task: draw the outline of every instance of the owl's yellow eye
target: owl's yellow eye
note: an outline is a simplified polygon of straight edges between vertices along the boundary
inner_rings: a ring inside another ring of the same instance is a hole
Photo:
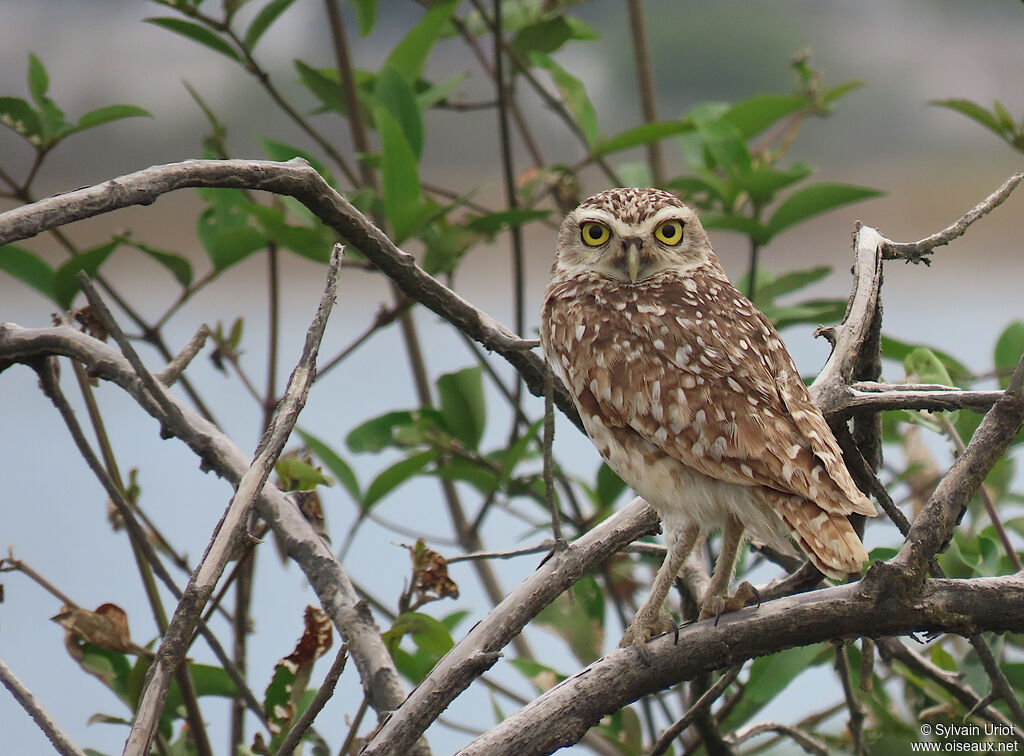
[[[683,223],[677,220],[669,220],[659,225],[655,231],[655,236],[658,241],[669,246],[674,246],[679,244],[683,238]]]
[[[586,245],[594,247],[605,244],[610,238],[610,230],[605,225],[595,222],[584,222],[581,227],[581,236],[582,240]]]

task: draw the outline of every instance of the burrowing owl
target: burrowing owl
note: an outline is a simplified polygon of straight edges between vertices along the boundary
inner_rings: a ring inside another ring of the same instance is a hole
[[[821,572],[836,580],[858,571],[869,556],[846,516],[855,513],[874,516],[874,507],[852,481],[832,432],[809,395],[774,326],[728,280],[695,213],[674,196],[661,190],[629,188],[605,191],[586,200],[566,217],[559,232],[557,253],[542,312],[541,341],[549,364],[571,392],[590,438],[612,470],[657,510],[664,524],[669,550],[648,598],[627,630],[623,643],[642,643],[666,626],[662,606],[676,574],[701,536],[721,528],[723,543],[701,611],[701,619],[742,606],[742,596],[727,597],[737,550],[744,536],[789,552],[791,536]]]

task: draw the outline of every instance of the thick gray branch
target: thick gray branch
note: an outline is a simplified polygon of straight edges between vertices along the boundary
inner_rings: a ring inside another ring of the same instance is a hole
[[[236,160],[192,160],[148,168],[90,187],[47,198],[0,214],[0,245],[33,237],[47,230],[129,206],[151,204],[163,194],[187,187],[239,188],[266,191],[296,198],[383,272],[409,297],[420,302],[486,348],[499,353],[521,374],[533,395],[544,396],[544,360],[527,348],[534,342],[527,342],[426,273],[411,256],[400,249],[320,176],[305,160],[297,158],[287,162]],[[554,402],[577,426],[581,427],[577,412],[565,388],[557,383]]]
[[[539,697],[460,751],[460,756],[523,756],[548,753],[575,742],[603,716],[616,711],[634,700],[707,672],[734,666],[750,658],[770,654],[795,646],[867,635],[874,637],[900,635],[918,631],[970,633],[978,629],[1018,632],[1024,628],[1024,614],[1019,611],[1017,602],[1024,601],[1024,581],[1017,576],[966,580],[929,580],[919,595],[911,599],[893,595],[878,597],[867,595],[854,583],[781,599],[723,616],[716,627],[711,620],[683,627],[676,644],[670,634],[654,640],[646,646],[646,659],[636,648],[617,649]]]

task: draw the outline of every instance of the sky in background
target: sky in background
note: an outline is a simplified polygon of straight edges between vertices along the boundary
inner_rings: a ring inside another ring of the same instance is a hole
[[[951,222],[1023,166],[1020,155],[964,117],[926,104],[934,98],[968,97],[988,106],[997,97],[1018,117],[1023,111],[1024,5],[1004,0],[967,3],[896,0],[763,2],[650,0],[645,5],[663,118],[674,118],[697,103],[792,89],[788,60],[806,47],[831,84],[853,79],[865,82],[829,119],[809,122],[790,156],[818,167],[818,180],[857,183],[885,190],[888,196],[833,212],[782,236],[763,253],[764,264],[775,272],[830,263],[836,272],[808,295],[845,297],[850,233],[857,218],[899,241],[920,238]],[[259,136],[315,148],[268,103],[253,79],[221,58],[141,19],[171,12],[140,0],[0,0],[0,95],[25,97],[27,56],[34,51],[49,68],[52,98],[72,116],[115,101],[141,105],[153,114],[75,136],[55,150],[38,177],[37,195],[66,191],[158,163],[196,157],[209,127],[181,83],[188,80],[228,127],[233,156],[260,157]],[[123,578],[131,557],[123,537],[108,532],[103,498],[28,369],[17,367],[0,374],[0,470],[7,484],[0,505],[0,540],[86,607],[112,601],[128,609],[137,642],[155,635],[140,588]],[[1018,195],[962,240],[937,252],[931,268],[897,265],[885,270],[886,332],[908,340],[941,344],[978,371],[990,367],[993,341],[1007,322],[1024,317],[1020,301],[1022,200]],[[60,609],[58,603],[20,575],[4,575],[5,601],[0,607],[0,655],[81,745],[119,753],[125,732],[114,725],[85,725],[94,711],[128,716],[122,705],[76,667],[62,648],[62,630],[46,620]],[[195,458],[180,443],[159,441],[155,424],[117,389],[102,385],[97,392],[110,420],[124,469],[141,465],[144,502],[174,542],[197,558],[230,493],[225,484],[199,472]],[[414,402],[397,329],[373,341],[315,388],[300,424],[335,446],[362,419]],[[557,57],[588,86],[604,134],[636,125],[639,113],[624,2],[598,0],[573,9],[603,35],[600,43],[572,45]],[[470,115],[432,114],[427,121],[424,178],[497,204],[502,196],[492,111]],[[201,324],[247,318],[246,365],[257,373],[265,354],[264,263],[256,255],[197,297],[167,329],[172,344],[183,344]],[[140,240],[187,255],[203,270],[193,222],[200,203],[190,191],[67,229],[77,243],[89,246],[129,226]],[[271,664],[289,652],[300,632],[302,606],[316,599],[295,566],[280,566],[266,547],[256,597],[257,625],[250,658]],[[299,2],[261,42],[258,57],[282,90],[305,113],[316,104],[296,83],[293,58],[326,67],[333,62],[319,2]],[[379,597],[395,597],[406,577],[399,536],[371,524],[345,561],[354,578]],[[459,292],[506,323],[512,322],[506,241],[472,254],[456,279]],[[285,340],[280,367],[287,375],[318,299],[325,268],[289,256],[283,291]],[[255,447],[258,417],[244,392],[200,360],[190,372],[226,430],[244,449]],[[377,280],[356,273],[347,278],[321,354],[334,354],[364,328],[388,293]],[[429,535],[446,533],[447,517],[432,484],[413,484],[380,504],[381,515]],[[165,272],[146,261],[118,252],[108,272],[123,290],[137,290],[144,314],[157,316],[174,297]],[[382,0],[378,28],[370,38],[351,40],[356,66],[372,71],[422,10],[413,2]],[[432,376],[473,364],[468,351],[428,314],[418,314]],[[38,327],[48,325],[51,305],[0,273],[0,320]],[[0,692],[0,724],[6,753],[44,753],[45,739],[8,695]],[[523,105],[547,154],[577,160],[581,152],[539,102],[524,92]],[[528,298],[536,310],[550,263],[554,232],[539,226],[528,231]],[[557,450],[570,468],[589,478],[597,468],[597,454],[569,424],[561,423]],[[807,326],[783,334],[803,373],[814,373],[828,355]],[[436,81],[474,66],[461,42],[440,43],[426,71]],[[499,512],[485,536],[489,546],[515,547],[538,537]],[[340,715],[358,705],[358,685],[351,669],[338,689],[334,724],[321,729],[336,746],[345,731]],[[17,177],[27,171],[32,155],[6,129],[0,135],[0,168]],[[493,720],[486,693],[476,692],[451,709],[453,721],[486,726]],[[747,254],[738,237],[717,231],[711,238],[730,274],[742,273]],[[337,489],[328,495],[328,516],[338,543],[354,511]],[[500,564],[502,583],[512,587],[534,568],[533,557]],[[564,667],[561,647],[536,631],[530,636],[543,661]],[[393,457],[350,457],[364,485]],[[485,78],[477,71],[459,91],[470,102],[493,97]],[[316,125],[350,153],[345,126],[330,116],[317,116]],[[467,737],[438,727],[430,735],[439,754],[451,751]],[[458,630],[465,633],[486,603],[469,589],[455,606],[476,612]],[[52,242],[42,238],[30,244],[54,263],[62,258]],[[531,690],[506,664],[497,674],[527,696]],[[251,669],[254,690],[261,694],[271,669]],[[501,445],[506,429],[495,423],[484,444]],[[599,174],[587,172],[584,190],[606,189]],[[216,748],[227,741],[222,720],[211,723]],[[464,564],[452,576],[468,589],[475,582]],[[669,139],[664,146],[676,171],[683,168]]]

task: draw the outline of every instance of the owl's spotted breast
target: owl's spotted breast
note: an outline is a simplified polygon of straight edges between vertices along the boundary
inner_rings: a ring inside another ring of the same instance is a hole
[[[807,408],[797,399],[803,385],[773,326],[728,281],[709,272],[693,271],[684,279],[666,272],[638,286],[619,286],[596,275],[552,281],[546,302],[544,343],[560,376],[580,402],[580,411],[599,415],[601,422],[631,429],[691,468],[732,483],[761,486],[810,498],[832,512],[875,512],[846,473],[827,425],[816,427]],[[842,472],[830,474],[829,465]]]

